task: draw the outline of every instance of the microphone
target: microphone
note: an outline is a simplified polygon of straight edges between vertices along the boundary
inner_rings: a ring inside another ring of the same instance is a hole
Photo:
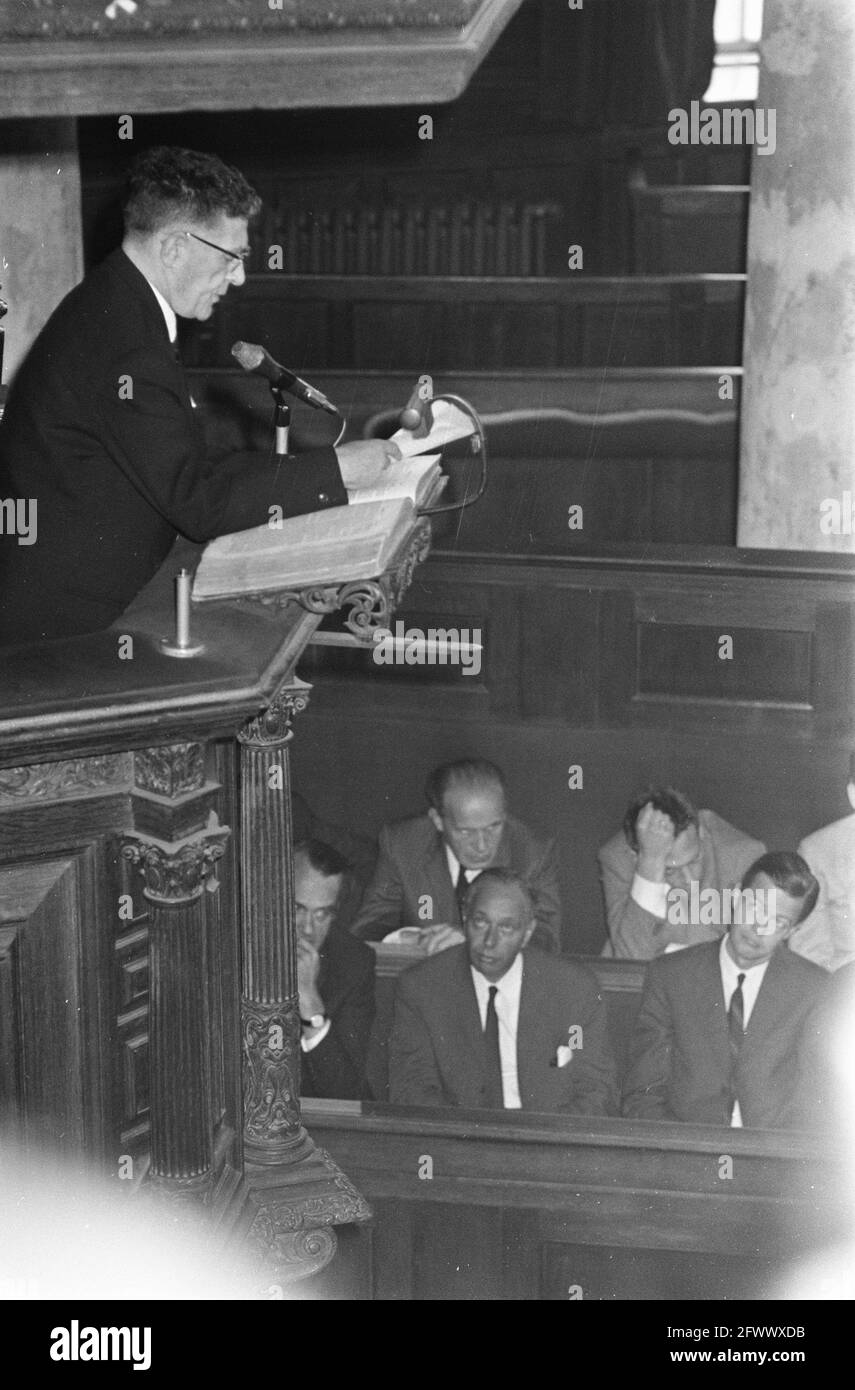
[[[433,427],[433,416],[430,397],[426,398],[421,395],[420,388],[418,384],[413,390],[404,409],[400,413],[398,419],[400,427],[412,433],[415,438],[423,438],[428,436]]]
[[[326,411],[340,418],[340,411],[318,390],[285,367],[276,362],[262,346],[237,340],[231,347],[231,354],[246,371],[255,371],[267,378],[273,389],[287,391],[313,408]]]

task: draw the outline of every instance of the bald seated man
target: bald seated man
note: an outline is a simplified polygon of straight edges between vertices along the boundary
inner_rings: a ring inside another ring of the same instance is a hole
[[[463,942],[461,908],[470,884],[488,868],[508,867],[524,878],[534,904],[535,922],[534,945],[549,951],[560,948],[561,916],[554,840],[543,838],[509,813],[505,776],[498,766],[482,758],[467,758],[435,767],[426,784],[427,813],[382,827],[378,865],[352,929],[361,939],[378,940],[404,929],[431,954]]]
[[[506,868],[488,868],[470,885],[464,905],[465,941],[409,968],[398,977],[390,1049],[390,1097],[393,1103],[414,1106],[452,1106],[590,1115],[614,1115],[618,1103],[613,1062],[606,1035],[605,1008],[595,975],[586,967],[546,954],[530,944],[536,925],[533,897],[521,876]]]

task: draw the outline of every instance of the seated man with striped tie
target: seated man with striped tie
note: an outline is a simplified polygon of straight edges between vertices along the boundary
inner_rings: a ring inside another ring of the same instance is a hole
[[[505,778],[500,768],[481,758],[468,758],[436,767],[427,780],[428,813],[382,827],[377,868],[351,931],[365,940],[380,940],[403,929],[431,954],[463,942],[461,907],[470,883],[488,867],[506,866],[523,876],[534,901],[535,922],[534,945],[550,951],[560,945],[560,908],[554,840],[542,838],[508,812]]]
[[[787,939],[815,906],[819,884],[802,858],[793,852],[775,852],[762,855],[744,874],[740,894],[722,895],[722,924],[729,928],[723,940],[700,944],[653,960],[648,966],[643,996],[630,1048],[631,1061],[624,1087],[623,1112],[627,1117],[768,1128],[812,1126],[822,1121],[821,1098],[826,1088],[820,1072],[816,1009],[829,985],[827,972],[789,951]]]
[[[398,978],[390,1050],[390,1097],[393,1103],[418,1106],[447,1106],[603,1115],[616,1113],[617,1098],[613,1064],[606,1037],[605,1009],[596,978],[588,968],[548,955],[529,944],[536,924],[532,896],[521,876],[506,868],[488,868],[470,885],[464,905],[465,944],[452,947],[404,971]]]

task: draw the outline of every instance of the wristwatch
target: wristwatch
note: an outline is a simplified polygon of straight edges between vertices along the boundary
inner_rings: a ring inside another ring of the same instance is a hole
[[[309,1018],[303,1018],[301,1015],[300,1022],[305,1027],[310,1027],[316,1029],[321,1027],[326,1021],[326,1016],[322,1013],[313,1015]]]

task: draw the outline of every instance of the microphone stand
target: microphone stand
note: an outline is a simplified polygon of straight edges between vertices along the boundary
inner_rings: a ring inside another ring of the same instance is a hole
[[[285,398],[284,391],[271,382],[270,389],[274,402],[273,426],[274,430],[274,450],[277,463],[283,462],[288,453],[288,444],[291,419],[291,409]]]

